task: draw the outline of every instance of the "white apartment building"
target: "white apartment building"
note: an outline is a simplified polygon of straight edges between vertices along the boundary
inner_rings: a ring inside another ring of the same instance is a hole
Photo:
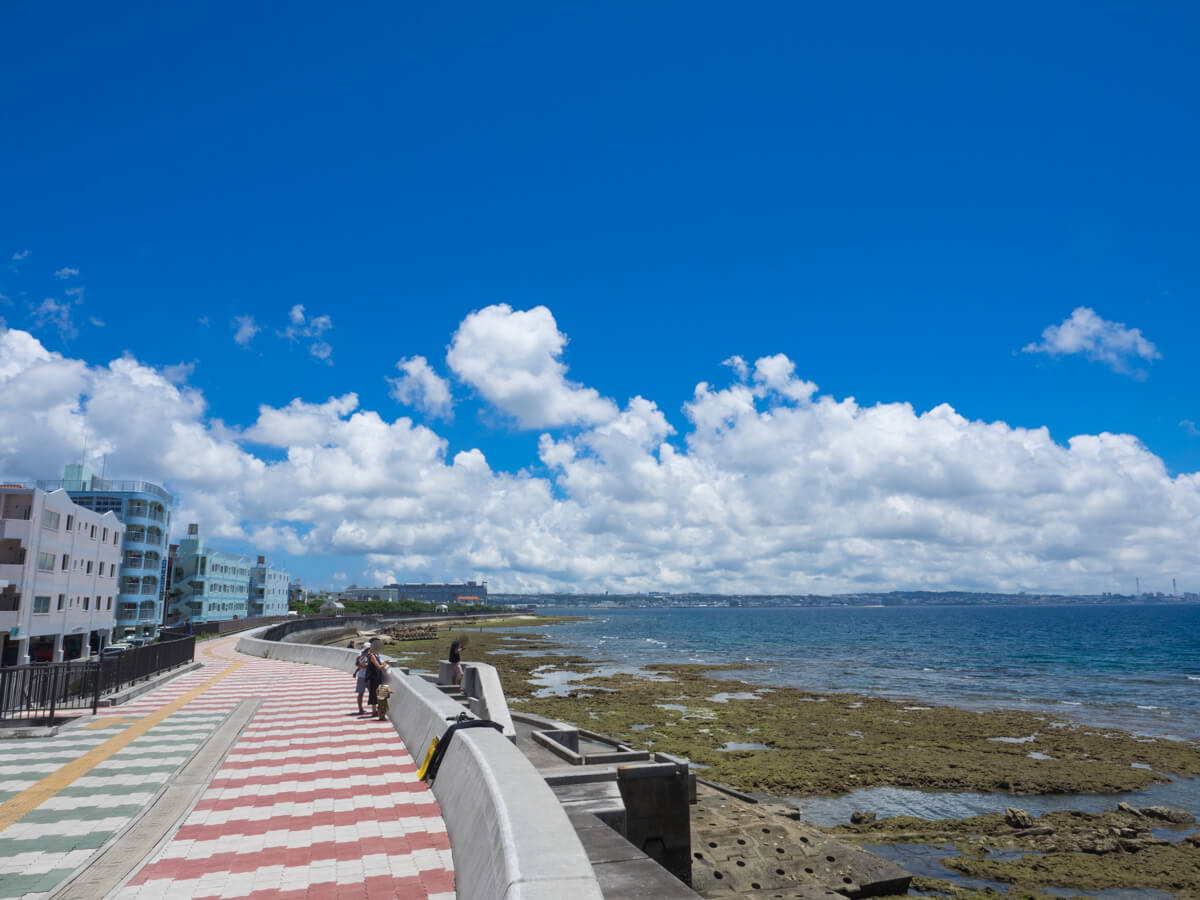
[[[75,504],[64,490],[45,491],[28,485],[8,483],[0,486],[0,664],[7,666],[34,662],[85,659],[111,642],[124,526],[112,512],[98,513]]]

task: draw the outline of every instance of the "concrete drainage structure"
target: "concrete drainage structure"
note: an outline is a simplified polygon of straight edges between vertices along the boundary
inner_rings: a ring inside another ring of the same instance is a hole
[[[596,816],[684,884],[691,884],[691,845],[690,806],[695,798],[695,782],[688,761],[663,753],[636,750],[597,733],[533,715],[517,713],[513,717],[522,732],[527,730],[530,740],[558,758],[558,765],[541,753],[534,763],[568,811],[585,811]]]

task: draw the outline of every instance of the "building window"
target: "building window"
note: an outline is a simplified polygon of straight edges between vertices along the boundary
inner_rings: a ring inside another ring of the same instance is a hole
[[[96,536],[96,525],[91,525],[90,528],[90,538],[95,540]]]
[[[102,542],[108,542],[108,536],[109,532],[107,528],[102,528]]]
[[[38,561],[38,569],[41,571],[51,572],[54,570],[55,554],[50,552],[39,552]]]
[[[86,596],[83,599],[83,608],[87,611],[90,607],[90,597]]]
[[[86,562],[86,569],[85,574],[91,574],[93,566],[93,561],[90,560]]]
[[[49,614],[50,596],[35,596],[33,602],[33,606],[32,610],[33,614]]]
[[[73,514],[68,514],[66,524],[66,530],[69,531],[73,528],[74,524],[74,518]]]
[[[60,520],[60,515],[57,511],[44,510],[42,520],[42,528],[55,531],[59,530]]]
[[[59,593],[57,600],[57,610],[61,612],[64,608],[65,600],[66,599],[65,594]]]
[[[110,610],[112,609],[113,598],[110,594],[107,599],[107,605],[105,609]]]
[[[63,554],[62,559],[62,563],[61,568],[64,572],[68,569],[69,565],[69,554]]]

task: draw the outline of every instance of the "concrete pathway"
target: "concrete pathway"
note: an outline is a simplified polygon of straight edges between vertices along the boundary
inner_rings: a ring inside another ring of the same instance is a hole
[[[70,879],[78,886],[101,847],[127,829],[241,701],[252,699],[260,704],[213,779],[175,833],[135,851],[148,856],[114,896],[124,898],[250,897],[255,898],[454,898],[454,880],[449,843],[437,804],[425,785],[416,779],[416,765],[390,724],[356,716],[352,676],[323,668],[241,656],[235,652],[236,636],[197,645],[204,666],[120,707],[108,709],[87,725],[52,738],[0,742],[0,898],[45,896]]]

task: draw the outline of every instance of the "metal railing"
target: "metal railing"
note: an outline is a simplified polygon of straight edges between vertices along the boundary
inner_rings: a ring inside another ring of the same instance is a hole
[[[100,663],[57,663],[16,666],[0,669],[0,719],[54,720],[57,712],[69,709],[91,709],[94,714],[99,698],[99,677]]]
[[[54,721],[58,713],[65,710],[89,710],[95,714],[100,698],[167,670],[191,662],[194,657],[195,639],[189,635],[82,662],[42,663],[0,668],[0,720]]]
[[[101,695],[115,692],[129,685],[146,679],[160,672],[191,662],[194,657],[195,637],[185,636],[125,651],[102,659],[99,663],[101,674]]]

